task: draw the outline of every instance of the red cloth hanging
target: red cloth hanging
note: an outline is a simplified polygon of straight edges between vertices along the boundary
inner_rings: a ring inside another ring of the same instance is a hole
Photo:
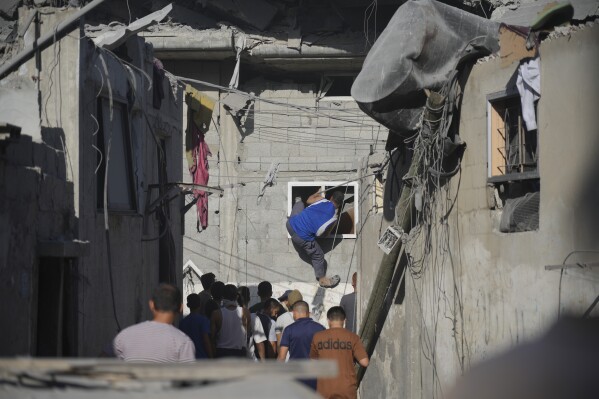
[[[212,156],[208,145],[205,141],[203,132],[197,127],[195,123],[191,123],[192,127],[192,163],[189,169],[194,184],[207,185],[209,178],[209,171],[208,156]],[[196,204],[197,214],[197,230],[200,232],[208,227],[208,192],[194,188],[193,195],[197,200]]]

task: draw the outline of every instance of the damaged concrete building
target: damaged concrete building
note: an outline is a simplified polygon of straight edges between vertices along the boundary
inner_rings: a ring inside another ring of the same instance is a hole
[[[138,36],[124,37],[98,44],[88,38],[78,20],[81,12],[76,9],[38,8],[22,7],[19,18],[20,35],[12,51],[16,54],[39,37],[38,46],[48,34],[53,44],[23,64],[13,66],[17,71],[6,75],[12,59],[2,65],[3,78],[0,87],[0,119],[3,131],[0,143],[0,247],[1,315],[5,321],[10,320],[11,328],[3,328],[0,352],[4,355],[72,356],[98,356],[120,328],[145,319],[149,316],[146,298],[159,281],[180,282],[182,239],[178,202],[154,202],[168,190],[167,183],[181,181],[182,119],[183,88],[167,79],[153,83],[153,49]],[[61,26],[72,26],[60,37]],[[158,88],[164,95],[156,102]]]
[[[257,302],[256,285],[266,279],[273,284],[275,297],[287,290],[298,288],[313,307],[314,317],[324,322],[323,310],[338,303],[343,294],[352,292],[350,275],[358,268],[356,238],[363,215],[359,214],[359,203],[372,204],[374,177],[363,180],[357,175],[359,162],[381,163],[388,130],[360,111],[350,94],[351,85],[376,34],[399,5],[392,0],[381,5],[378,29],[370,28],[364,37],[363,14],[369,3],[362,1],[329,4],[253,1],[251,10],[232,3],[220,10],[221,2],[207,2],[206,7],[191,10],[175,3],[170,23],[159,24],[143,34],[167,69],[197,90],[196,96],[204,96],[215,104],[203,133],[211,155],[208,159],[209,185],[224,188],[223,195],[209,195],[203,223],[197,212],[190,211],[186,215],[183,262],[185,292],[201,291],[199,275],[212,271],[219,279],[251,287],[252,303]],[[345,194],[343,225],[333,236],[321,239],[330,274],[340,274],[342,282],[335,290],[318,289],[309,261],[298,256],[285,228],[285,222],[295,198],[300,197],[304,200],[312,193],[345,183],[350,182],[338,188]],[[190,168],[189,159],[183,159],[183,170]],[[186,181],[192,183],[192,174],[184,173]],[[183,127],[190,134],[192,125]]]
[[[14,306],[2,305],[2,315],[33,314],[12,331],[3,354],[39,354],[40,321],[60,320],[52,329],[70,346],[52,354],[91,356],[110,340],[117,328],[145,319],[147,291],[160,280],[182,285],[186,294],[202,290],[198,277],[210,271],[220,280],[250,287],[254,304],[259,281],[272,281],[276,297],[288,289],[299,289],[312,307],[313,317],[324,324],[326,311],[351,290],[351,274],[358,271],[357,316],[362,340],[372,358],[368,369],[359,371],[361,397],[444,397],[468,369],[514,346],[538,337],[563,315],[596,316],[598,240],[596,236],[598,188],[595,115],[598,102],[599,4],[596,0],[583,0],[558,5],[545,1],[453,1],[335,0],[328,2],[284,0],[220,1],[131,2],[129,9],[109,0],[78,29],[41,53],[40,79],[31,79],[36,60],[29,61],[0,85],[0,121],[8,136],[3,140],[0,255],[4,299],[18,298]],[[326,192],[341,190],[345,199],[336,233],[321,239],[330,274],[339,274],[342,284],[328,291],[318,287],[308,260],[300,258],[284,227],[293,203],[317,191]],[[117,177],[103,169],[106,123],[123,137]],[[48,10],[42,32],[73,11]],[[60,317],[39,320],[39,306],[51,307]],[[110,181],[122,188],[111,207]],[[39,119],[33,120],[16,110],[36,109]],[[22,9],[19,26],[28,20],[31,10]],[[103,208],[109,205],[107,236]],[[4,112],[6,104],[19,104],[15,111]],[[152,12],[154,24],[140,24]],[[100,44],[123,39],[112,48]],[[27,34],[16,33],[15,40],[27,40]]]
[[[389,214],[367,220],[361,235],[360,283],[361,337],[374,355],[360,387],[366,397],[446,397],[457,379],[474,366],[517,345],[539,338],[561,316],[596,316],[598,240],[595,230],[598,175],[596,161],[597,131],[594,119],[599,93],[596,65],[599,60],[599,30],[596,1],[589,7],[586,2],[556,5],[542,2],[503,15],[495,21],[465,15],[433,1],[413,1],[402,6],[370,52],[351,92],[364,110],[391,130],[389,141],[394,146],[385,189],[397,205]],[[496,377],[494,386],[478,386],[478,397],[514,396],[515,388]],[[398,244],[386,247],[387,255],[372,239],[383,235],[388,225]],[[414,34],[398,46],[406,30]],[[546,387],[531,385],[538,393]],[[562,369],[575,367],[569,362]]]

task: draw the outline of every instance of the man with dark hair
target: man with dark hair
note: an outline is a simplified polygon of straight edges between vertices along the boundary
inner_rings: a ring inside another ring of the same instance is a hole
[[[140,323],[129,327],[120,332],[114,339],[113,345],[115,356],[125,361],[136,362],[191,362],[195,360],[195,350],[193,342],[186,334],[173,326],[173,322],[182,310],[182,295],[178,288],[169,284],[160,284],[154,291],[149,302],[149,306],[153,315],[153,320]]]
[[[290,360],[301,359],[308,359],[310,355],[310,350],[312,339],[315,333],[324,330],[324,327],[310,318],[309,306],[307,302],[301,300],[294,303],[292,307],[293,315],[295,322],[285,328],[281,341],[280,349],[278,355],[278,361],[285,361],[288,351]],[[316,380],[302,380],[302,382],[315,390],[316,388]]]
[[[266,281],[263,281],[258,284],[258,295],[260,298],[260,302],[253,305],[249,309],[251,313],[256,313],[261,310],[266,300],[272,297],[273,292],[272,291],[272,286],[270,282]]]
[[[238,291],[235,285],[229,284],[225,286],[223,304],[221,308],[212,312],[211,319],[211,334],[214,345],[216,349],[216,357],[246,357],[247,339],[247,332],[249,331],[251,317],[248,310],[238,305],[237,300]]]
[[[276,359],[277,341],[275,331],[275,323],[273,319],[278,312],[278,306],[280,305],[277,300],[270,298],[265,301],[264,306],[261,311],[251,314],[253,331],[250,341],[250,357],[256,360]]]
[[[205,307],[208,302],[212,299],[211,291],[210,290],[216,279],[215,275],[212,273],[204,273],[200,278],[201,283],[204,289],[198,294],[200,298],[201,303],[200,304],[200,311],[204,314]]]
[[[225,285],[223,282],[217,281],[211,285],[210,291],[212,298],[205,304],[204,309],[204,313],[210,321],[212,314],[214,310],[220,309],[222,302],[224,293]]]
[[[180,321],[179,325],[179,329],[189,336],[192,340],[195,347],[196,359],[212,358],[213,356],[210,338],[210,322],[200,311],[201,301],[198,294],[193,293],[187,296],[187,305],[190,310],[190,314]]]
[[[327,316],[329,329],[315,333],[311,344],[310,359],[329,359],[337,361],[339,373],[336,378],[318,378],[317,383],[317,392],[325,398],[340,398],[355,399],[357,395],[357,382],[354,364],[355,360],[363,367],[367,367],[369,363],[368,356],[358,336],[347,329],[343,328],[346,316],[342,307],[336,306],[329,309]]]
[[[321,236],[330,229],[337,220],[337,212],[342,206],[344,199],[344,194],[339,191],[334,191],[327,199],[318,192],[310,196],[307,200],[308,207],[306,207],[301,199],[295,202],[292,209],[291,214],[286,224],[287,230],[295,246],[301,251],[310,257],[315,274],[320,286],[324,288],[333,288],[338,285],[341,278],[337,275],[326,277],[327,264],[325,259],[323,250],[316,241],[316,238]]]
[[[263,308],[265,301],[271,298],[273,293],[271,283],[267,281],[263,281],[258,284],[258,295],[260,298],[260,302],[253,305],[249,309],[252,314],[259,312]],[[286,311],[284,307],[278,302],[277,309],[277,314],[273,317],[276,319],[278,315],[282,314]]]

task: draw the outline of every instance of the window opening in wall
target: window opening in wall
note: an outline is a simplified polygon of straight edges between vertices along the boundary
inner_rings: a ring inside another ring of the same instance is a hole
[[[540,176],[538,172],[538,130],[527,131],[523,118],[520,97],[513,93],[500,92],[488,96],[488,141],[489,145],[488,176],[490,207],[501,211],[499,230],[505,233],[537,230],[539,226],[540,192]]]
[[[498,176],[523,173],[536,171],[538,158],[537,147],[537,130],[527,131],[522,116],[521,102],[519,96],[504,97],[490,102],[490,133],[491,153],[490,176]]]
[[[356,78],[353,76],[328,76],[332,81],[332,85],[324,96],[327,97],[351,96],[351,89],[353,82]]]
[[[106,151],[108,147],[108,140],[112,134],[111,140],[107,191],[108,209],[112,211],[132,211],[136,210],[135,189],[133,184],[131,146],[128,110],[126,103],[113,101],[112,122],[110,118],[110,105],[107,98],[99,98],[97,111],[99,128],[96,145],[100,151],[97,155],[97,161],[99,165],[96,175],[96,189],[98,210],[104,207],[104,185],[106,161]]]
[[[329,235],[319,238],[357,238],[357,228],[359,217],[359,211],[358,207],[359,201],[357,197],[359,193],[358,188],[358,182],[352,182],[348,183],[342,182],[320,182],[288,182],[288,217],[291,213],[291,210],[296,200],[301,200],[305,203],[309,196],[320,191],[327,190],[323,195],[328,198],[333,191],[339,191],[344,194],[344,201],[338,221],[331,226]]]
[[[327,98],[325,99],[340,98],[351,98],[351,88],[356,77],[352,75],[324,75],[321,80],[319,92],[319,99]]]

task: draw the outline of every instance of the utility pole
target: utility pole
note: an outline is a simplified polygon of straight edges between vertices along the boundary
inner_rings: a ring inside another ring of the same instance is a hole
[[[394,296],[396,290],[389,291],[393,288],[397,288],[397,284],[392,284],[393,278],[405,249],[400,239],[390,253],[384,255],[381,261],[364,316],[360,330],[360,336],[369,357],[373,354],[389,308],[385,303],[388,295]],[[404,234],[408,234],[412,227],[414,212],[414,204],[413,199],[415,178],[421,175],[425,166],[421,160],[423,151],[422,147],[416,147],[409,170],[403,178],[403,185],[400,199],[396,208],[396,214],[399,218],[398,224]],[[438,133],[446,98],[435,92],[429,92],[424,113],[423,124],[419,134],[423,136],[432,136]],[[358,366],[357,377],[359,386],[366,369]]]

